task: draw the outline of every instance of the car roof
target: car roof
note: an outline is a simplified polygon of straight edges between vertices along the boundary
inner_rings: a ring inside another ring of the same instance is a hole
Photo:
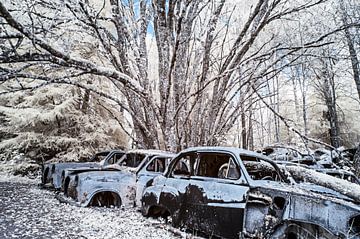
[[[120,149],[112,149],[110,150],[106,150],[100,151],[96,153],[97,155],[100,154],[109,154],[113,152],[125,153],[125,151]]]
[[[109,153],[114,152],[125,153],[125,151],[120,149],[113,149],[115,150],[110,150]]]
[[[174,153],[166,151],[159,150],[153,149],[133,149],[126,152],[127,153],[133,153],[149,155],[164,156],[170,157],[174,157],[175,155]]]
[[[202,146],[198,147],[191,147],[186,149],[180,152],[202,151],[224,151],[231,152],[235,154],[251,156],[269,159],[270,161],[270,158],[265,155],[248,150],[240,148],[233,147],[215,146]]]

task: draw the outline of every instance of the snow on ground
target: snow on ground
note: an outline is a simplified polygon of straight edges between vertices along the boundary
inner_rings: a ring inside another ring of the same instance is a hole
[[[38,179],[29,179],[17,176],[11,176],[0,172],[0,238],[98,238],[136,238],[140,239],[161,238],[193,238],[193,235],[185,233],[171,227],[164,222],[157,219],[145,218],[135,209],[109,208],[81,208],[61,203],[54,197],[55,193],[41,188],[37,184],[41,181]]]
[[[41,177],[32,179],[33,178],[24,177],[17,175],[15,176],[8,172],[4,172],[0,170],[0,183],[4,183],[8,182],[26,184],[32,184],[36,185],[42,180],[39,178]]]

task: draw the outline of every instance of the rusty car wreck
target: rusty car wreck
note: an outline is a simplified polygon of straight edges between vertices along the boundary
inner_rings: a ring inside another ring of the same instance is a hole
[[[97,169],[89,168],[87,172],[86,169],[70,172],[66,177],[63,183],[64,194],[58,194],[57,198],[61,201],[80,206],[132,206],[136,204],[136,201],[140,202],[141,196],[144,188],[148,181],[162,173],[174,155],[167,152],[156,150],[130,150],[115,164],[110,165]]]
[[[187,149],[181,152],[174,158],[163,175],[157,177],[150,181],[144,191],[142,199],[142,214],[148,216],[170,218],[173,226],[186,228],[204,233],[210,236],[229,238],[360,238],[360,190],[360,186],[355,184],[304,168],[279,166],[264,155],[236,148],[218,147],[199,147]],[[315,180],[300,182],[294,178],[298,179],[302,173],[320,178]],[[328,187],[327,177],[334,181],[336,187],[332,188]],[[180,166],[179,162],[186,162],[188,169]],[[320,183],[323,176],[325,179],[324,183],[315,184],[318,179]]]
[[[69,169],[98,168],[115,163],[119,159],[126,153],[121,150],[112,150],[108,151],[104,151],[97,153],[90,158],[87,162],[67,162],[47,163],[44,165],[42,173],[42,186],[49,185],[57,190],[61,189],[62,179],[62,175],[64,175],[64,171]]]

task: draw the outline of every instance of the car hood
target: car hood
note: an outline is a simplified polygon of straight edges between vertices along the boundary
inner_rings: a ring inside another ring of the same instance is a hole
[[[136,175],[132,173],[127,171],[121,171],[110,169],[104,169],[102,170],[94,171],[90,171],[82,173],[78,175],[79,179],[80,180],[84,180],[84,181],[88,180],[97,181],[104,181],[102,182],[109,181],[120,181],[125,177],[127,177],[131,175]]]
[[[89,167],[85,167],[71,168],[67,169],[67,171],[69,174],[70,175],[78,174],[86,172],[98,171],[102,171],[102,167],[99,165],[95,165],[97,166]]]
[[[71,162],[67,163],[53,163],[48,165],[55,166],[55,169],[75,168],[81,168],[85,167],[90,168],[95,167],[99,167],[99,163],[91,162]]]
[[[135,168],[131,168],[123,166],[120,166],[116,164],[111,164],[113,165],[101,166],[99,165],[95,167],[81,167],[72,169],[72,168],[67,170],[69,174],[69,175],[82,174],[88,172],[99,172],[103,171],[110,172],[123,171],[134,172],[134,173],[138,170]]]
[[[345,204],[360,211],[360,203],[349,197],[339,192],[326,187],[310,183],[299,183],[291,184],[279,182],[269,181],[264,182],[259,182],[255,184],[257,188],[261,188],[267,190],[271,190],[278,191],[278,190],[289,193],[295,195],[300,195],[305,196],[311,198],[316,198],[321,200],[330,201],[341,204]]]
[[[304,190],[310,191],[314,193],[319,194],[323,196],[325,195],[331,197],[333,197],[345,200],[354,202],[354,200],[347,196],[342,194],[341,193],[329,188],[318,185],[313,184],[309,183],[299,183],[298,186],[299,187]]]

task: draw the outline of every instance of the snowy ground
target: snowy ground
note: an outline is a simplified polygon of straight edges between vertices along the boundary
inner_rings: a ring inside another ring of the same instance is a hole
[[[42,189],[37,186],[39,180],[35,180],[19,177],[5,175],[0,173],[0,238],[104,238],[144,238],[148,239],[153,238],[194,238],[191,235],[172,228],[163,222],[156,219],[147,219],[134,209],[106,208],[82,208],[60,203],[54,196],[54,192]]]

